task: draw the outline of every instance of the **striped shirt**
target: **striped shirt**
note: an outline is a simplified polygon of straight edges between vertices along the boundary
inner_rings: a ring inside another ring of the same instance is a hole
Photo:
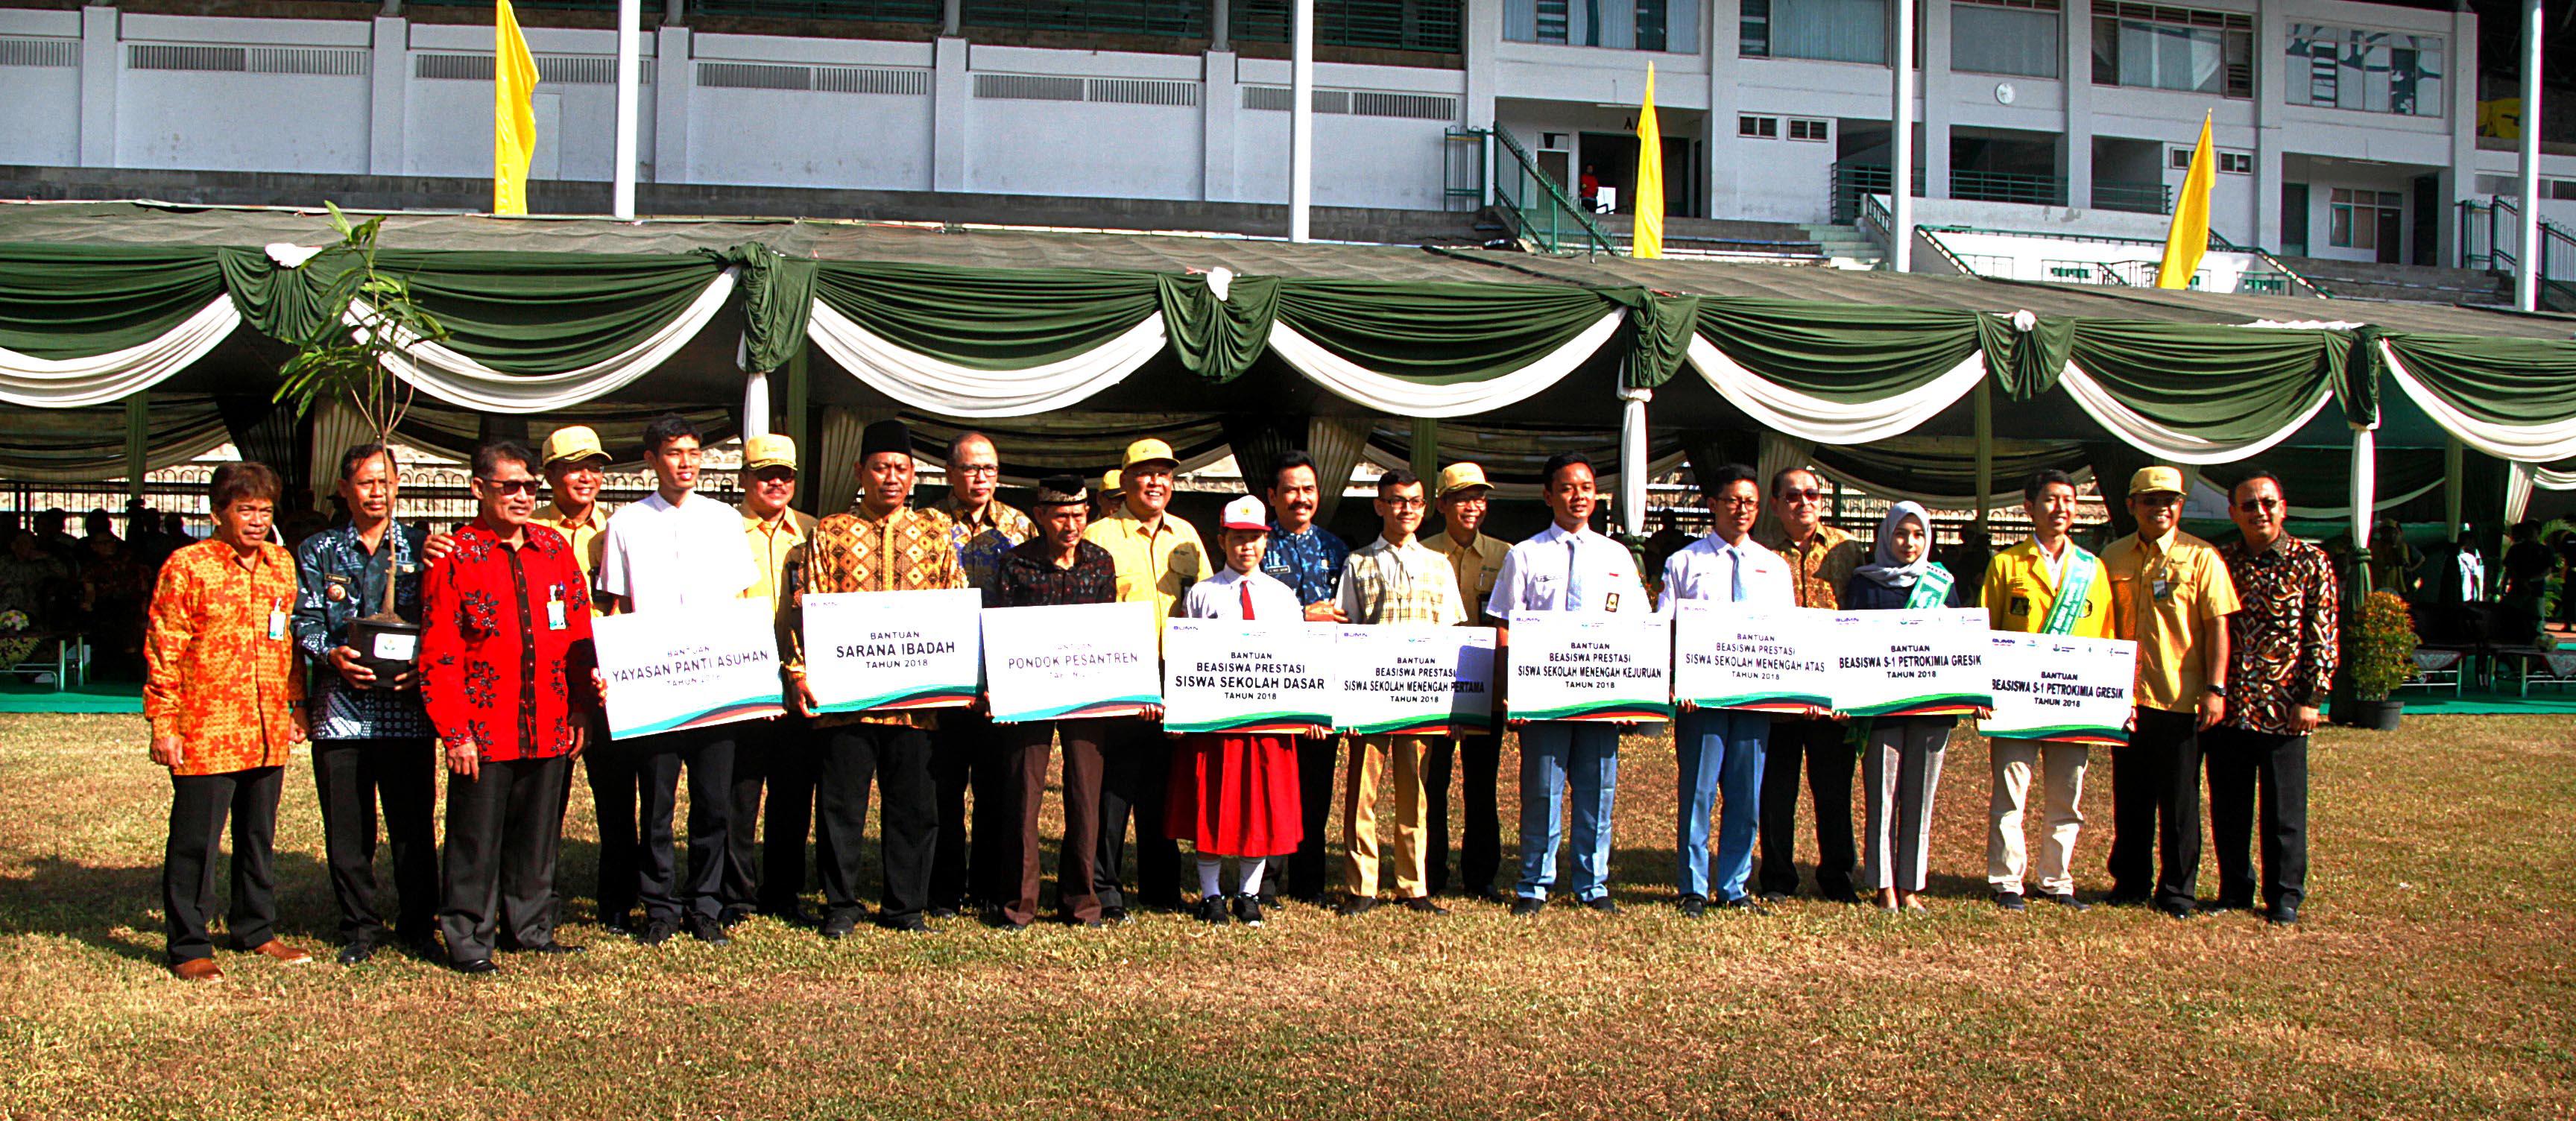
[[[1383,537],[1349,556],[1338,583],[1336,602],[1348,621],[1357,625],[1402,624],[1455,625],[1467,619],[1450,559],[1412,539],[1399,546]]]

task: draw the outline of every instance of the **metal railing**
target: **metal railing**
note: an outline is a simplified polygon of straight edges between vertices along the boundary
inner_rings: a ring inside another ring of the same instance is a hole
[[[1202,0],[961,0],[960,21],[962,27],[1200,39],[1208,38],[1210,6]]]
[[[2145,184],[2097,182],[2091,187],[2091,206],[2096,209],[2153,214],[2168,214],[2172,212],[2173,190],[2169,184]]]
[[[1446,131],[1443,160],[1445,209],[1473,211],[1482,207],[1487,197],[1489,181],[1488,171],[1492,164],[1492,144],[1490,130],[1452,127]]]
[[[2483,267],[2498,273],[2519,273],[2521,209],[2518,200],[2498,194],[2485,203],[2465,199],[2459,202],[2460,230],[2460,265],[2464,268]],[[2537,260],[2540,305],[2543,310],[2576,311],[2576,233],[2542,218]]]
[[[1950,198],[1960,200],[2050,206],[2066,205],[2067,185],[2065,177],[1953,169],[1950,174]]]
[[[1432,52],[1450,54],[1462,53],[1463,4],[1458,0],[1316,0],[1314,38],[1319,46]],[[1233,38],[1249,42],[1284,43],[1289,37],[1291,14],[1290,0],[1232,0],[1230,21]],[[1195,0],[1203,11],[1207,6],[1203,0]]]
[[[1890,194],[1892,172],[1889,166],[1839,161],[1832,165],[1830,180],[1831,214],[1834,224],[1853,224],[1859,220],[1862,208],[1861,201],[1865,196]],[[1925,197],[1924,170],[1919,164],[1912,170],[1911,195],[1917,198]]]
[[[937,26],[944,20],[942,0],[687,0],[691,14],[831,20]],[[528,6],[615,9],[618,5],[612,0],[540,0]],[[485,0],[411,0],[415,3],[470,2],[480,4]]]
[[[1618,251],[1611,239],[1570,199],[1553,177],[1546,174],[1506,129],[1496,129],[1490,134],[1501,143],[1494,151],[1493,196],[1516,237],[1547,253],[1573,252],[1613,255]],[[1504,156],[1509,155],[1511,166],[1504,166]]]

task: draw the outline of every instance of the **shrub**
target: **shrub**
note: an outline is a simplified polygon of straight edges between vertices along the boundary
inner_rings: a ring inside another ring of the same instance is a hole
[[[2364,701],[2385,701],[2398,687],[2419,674],[2413,657],[2419,642],[2406,603],[2393,592],[2375,590],[2365,597],[2358,614],[2357,631],[2352,644],[2354,695]]]

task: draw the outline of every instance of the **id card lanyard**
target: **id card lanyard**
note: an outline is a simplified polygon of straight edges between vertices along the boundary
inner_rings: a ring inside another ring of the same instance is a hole
[[[568,626],[566,613],[567,607],[562,583],[550,584],[546,609],[548,629],[558,631],[564,630]]]

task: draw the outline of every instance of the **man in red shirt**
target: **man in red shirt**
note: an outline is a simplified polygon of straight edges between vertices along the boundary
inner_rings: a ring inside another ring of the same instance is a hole
[[[536,456],[523,445],[504,441],[477,449],[470,484],[480,506],[477,518],[457,533],[454,551],[430,569],[423,587],[422,694],[450,773],[440,926],[452,967],[467,973],[493,973],[496,948],[553,954],[579,951],[554,939],[553,884],[570,760],[580,753],[599,692],[588,591],[571,545],[553,529],[531,524],[539,481],[532,469]]]

